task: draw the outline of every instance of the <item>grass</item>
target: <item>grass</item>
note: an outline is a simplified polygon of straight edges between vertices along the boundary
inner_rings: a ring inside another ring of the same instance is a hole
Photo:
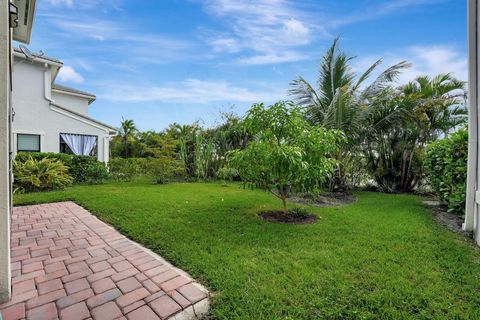
[[[204,183],[156,185],[142,181],[129,183],[112,183],[95,186],[75,186],[65,191],[19,195],[14,197],[16,205],[66,200],[73,200],[90,210],[125,234],[159,253],[189,273],[216,293],[211,311],[213,319],[480,319],[480,251],[464,239],[444,229],[435,222],[422,206],[418,197],[407,195],[389,195],[377,193],[358,193],[358,203],[336,208],[311,208],[321,219],[314,225],[288,225],[267,223],[257,218],[256,213],[266,209],[279,209],[280,203],[269,194],[256,190],[245,190],[236,185],[224,186]]]

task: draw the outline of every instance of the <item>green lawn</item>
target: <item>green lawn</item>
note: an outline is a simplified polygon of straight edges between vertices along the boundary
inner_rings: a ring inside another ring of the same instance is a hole
[[[75,186],[65,191],[20,195],[15,197],[16,205],[66,200],[73,200],[85,207],[130,237],[159,253],[179,267],[187,271],[217,295],[213,298],[212,315],[214,319],[465,319],[480,319],[480,251],[462,238],[444,229],[434,221],[415,196],[359,192],[357,203],[343,207],[311,209],[321,217],[315,225],[288,225],[267,223],[257,218],[256,212],[270,208],[280,208],[280,203],[269,194],[256,190],[245,190],[236,185],[205,184],[201,183],[156,185],[145,182],[113,183],[96,186]]]

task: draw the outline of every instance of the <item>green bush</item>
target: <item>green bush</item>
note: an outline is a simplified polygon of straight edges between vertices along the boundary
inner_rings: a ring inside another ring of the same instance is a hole
[[[84,166],[80,166],[81,170],[77,171],[79,174],[81,171],[82,175],[81,176],[84,182],[88,184],[101,184],[108,180],[110,176],[108,169],[104,163],[96,161],[86,163]],[[79,178],[76,182],[80,182]]]
[[[109,167],[109,171],[111,175],[115,180],[122,181],[131,181],[134,176],[138,174],[139,168],[138,164],[131,159],[119,158],[114,158],[109,161],[108,165]]]
[[[447,205],[449,211],[460,215],[464,215],[466,194],[467,163],[468,145],[468,133],[466,129],[462,129],[441,140],[436,141],[428,146],[424,163],[425,170],[429,181],[434,191],[439,197],[441,201]]]
[[[228,167],[221,167],[217,172],[217,178],[222,180],[224,185],[227,185],[227,183],[232,181],[239,176],[239,173],[237,169]]]
[[[25,159],[21,159],[24,161],[15,160],[13,164],[14,181],[13,185],[15,193],[20,193],[38,191],[43,191],[59,189],[63,189],[71,185],[74,179],[68,174],[68,167],[63,162],[56,159],[44,158],[39,160],[32,158]]]
[[[73,155],[61,153],[45,152],[21,152],[16,155],[15,161],[16,160],[20,162],[24,162],[29,159],[40,160],[46,158],[54,159],[62,161],[63,163],[69,167],[71,166],[71,160],[72,162]]]
[[[155,178],[155,182],[161,184],[168,182],[169,179],[178,179],[183,177],[184,171],[184,167],[182,162],[174,159],[170,157],[162,156],[157,158],[149,158],[146,164],[146,174],[153,176]]]
[[[76,183],[87,183],[96,184],[103,183],[109,176],[107,168],[104,163],[97,160],[93,157],[79,156],[72,156],[72,158],[69,167],[70,167],[70,171]]]
[[[68,174],[73,177],[75,183],[92,183],[96,184],[104,182],[109,176],[108,171],[104,163],[98,161],[95,157],[74,155],[59,153],[25,152],[18,153],[15,160],[19,162],[26,162],[28,159],[41,160],[45,158],[58,160],[65,164],[68,168]]]
[[[154,158],[114,158],[110,160],[109,165],[111,175],[117,180],[124,181],[129,181],[136,175],[146,175],[153,176],[158,183],[165,183],[169,179],[181,179],[184,175],[184,168],[182,162],[165,156]]]

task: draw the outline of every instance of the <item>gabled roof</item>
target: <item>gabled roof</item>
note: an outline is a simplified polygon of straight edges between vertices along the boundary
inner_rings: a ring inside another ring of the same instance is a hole
[[[95,95],[90,93],[73,88],[66,86],[54,83],[52,85],[52,90],[61,91],[66,93],[70,93],[74,95],[83,96],[87,98],[89,98],[89,104],[91,104],[94,100],[95,102],[96,97]]]
[[[50,106],[59,109],[61,114],[62,113],[74,118],[78,118],[83,119],[84,122],[91,122],[99,126],[109,130],[111,134],[118,134],[118,129],[87,116],[84,115],[65,107],[54,103],[50,103]]]

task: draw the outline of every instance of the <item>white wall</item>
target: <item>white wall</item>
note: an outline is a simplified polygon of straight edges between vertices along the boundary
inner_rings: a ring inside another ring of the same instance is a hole
[[[63,106],[76,112],[87,116],[88,114],[88,106],[89,108],[88,102],[88,98],[84,98],[58,92],[52,92],[52,98],[55,102],[57,104]]]
[[[10,72],[9,60],[11,43],[10,40],[10,30],[8,24],[8,0],[0,0],[0,303],[9,300],[11,290],[10,267],[10,208],[11,204],[10,171],[9,146],[9,123],[8,119],[9,111],[9,105],[10,83],[9,84]]]
[[[469,121],[468,170],[466,185],[466,200],[465,221],[463,225],[464,230],[474,233],[475,240],[480,246],[480,160],[479,153],[480,149],[479,140],[480,129],[479,124],[479,93],[480,55],[478,44],[480,35],[478,22],[479,20],[479,13],[478,0],[468,0],[468,20],[469,64],[468,95]]]
[[[54,111],[55,108],[50,105],[50,101],[45,96],[45,83],[49,92],[51,80],[50,68],[42,63],[30,62],[17,58],[13,70],[13,84],[12,103],[15,114],[13,125],[14,141],[13,140],[14,152],[16,152],[16,134],[20,133],[31,134],[39,134],[41,142],[41,152],[59,152],[60,133],[66,133],[92,135],[98,136],[98,143],[97,148],[98,160],[108,162],[108,139],[108,131],[104,128],[81,118],[74,119],[64,114]],[[73,105],[63,104],[74,100],[67,98],[60,101],[59,99],[58,104],[66,108],[70,108]],[[77,100],[73,107],[82,105]],[[52,95],[52,98],[57,98],[61,95]]]

